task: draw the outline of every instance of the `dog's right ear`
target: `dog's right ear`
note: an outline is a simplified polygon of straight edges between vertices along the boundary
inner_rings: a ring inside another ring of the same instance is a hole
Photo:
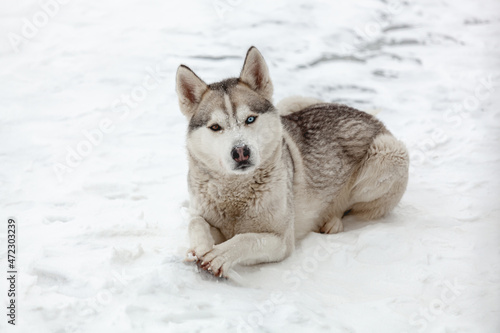
[[[191,69],[184,65],[180,65],[177,71],[176,78],[176,89],[179,100],[179,105],[182,112],[186,117],[191,118],[196,108],[200,102],[203,95],[208,88],[205,82],[198,77]]]

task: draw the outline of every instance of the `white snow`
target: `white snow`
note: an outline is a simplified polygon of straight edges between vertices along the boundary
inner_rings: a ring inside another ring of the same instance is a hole
[[[383,1],[379,0],[293,1],[115,1],[22,0],[0,3],[0,148],[1,266],[7,270],[7,217],[14,216],[18,224],[19,267],[17,332],[216,332],[500,332],[500,38],[500,2],[493,0],[467,1]],[[304,95],[347,104],[375,114],[410,148],[412,160],[410,182],[400,205],[386,218],[373,222],[346,221],[345,232],[335,235],[312,234],[300,243],[292,256],[280,263],[235,268],[230,280],[218,280],[183,261],[187,244],[187,166],[184,144],[187,123],[178,108],[173,79],[178,65],[184,62],[208,83],[239,74],[246,50],[256,44],[269,64],[275,88],[275,102],[289,95]],[[14,331],[1,308],[0,332]],[[7,281],[0,282],[2,304],[6,305]]]

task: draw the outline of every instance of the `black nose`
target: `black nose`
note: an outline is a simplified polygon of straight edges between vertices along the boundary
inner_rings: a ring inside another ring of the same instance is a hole
[[[248,160],[250,156],[250,150],[247,146],[243,145],[244,146],[237,146],[232,149],[231,154],[232,158],[237,162],[242,162]]]

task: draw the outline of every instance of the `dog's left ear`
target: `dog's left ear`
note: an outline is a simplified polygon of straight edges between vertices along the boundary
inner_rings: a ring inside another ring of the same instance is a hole
[[[272,98],[273,90],[273,86],[270,77],[268,68],[265,61],[263,57],[256,47],[252,46],[248,51],[246,57],[240,76],[240,80],[247,84],[255,91],[270,101]]]

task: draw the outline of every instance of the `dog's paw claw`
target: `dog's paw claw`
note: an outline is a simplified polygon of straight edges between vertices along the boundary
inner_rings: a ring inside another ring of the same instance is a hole
[[[341,219],[339,218],[333,218],[333,219],[324,224],[320,229],[320,233],[333,234],[338,233],[343,231],[343,224]]]
[[[200,261],[194,252],[195,251],[188,251],[184,260],[186,262],[195,262]]]
[[[209,272],[215,276],[220,278],[225,277],[224,273],[230,265],[228,260],[223,255],[220,250],[214,249],[213,250],[204,255],[203,261],[199,264],[201,268]]]

